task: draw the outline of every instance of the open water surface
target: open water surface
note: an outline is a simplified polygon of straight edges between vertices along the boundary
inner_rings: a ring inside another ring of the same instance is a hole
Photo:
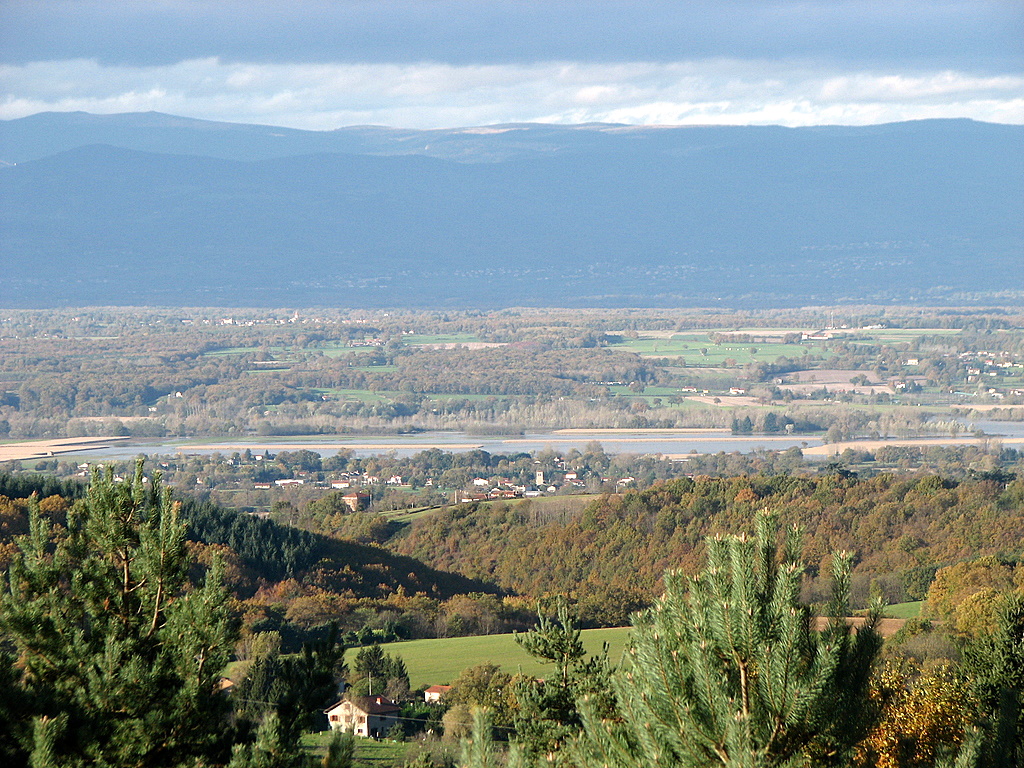
[[[736,452],[747,453],[762,449],[783,450],[793,447],[805,448],[823,445],[821,438],[804,435],[752,436],[748,438],[734,436],[728,430],[687,433],[646,432],[639,430],[634,432],[613,432],[532,433],[512,436],[484,436],[455,432],[425,432],[408,435],[372,436],[269,437],[263,438],[188,440],[133,440],[81,453],[92,457],[125,459],[141,454],[156,455],[231,453],[248,449],[254,453],[271,452],[304,448],[328,457],[349,446],[355,455],[364,456],[394,452],[397,456],[406,457],[430,448],[455,451],[466,451],[478,448],[494,454],[530,453],[549,450],[562,454],[574,449],[583,451],[589,442],[597,441],[608,454],[674,454]],[[964,427],[982,431],[993,437],[1024,438],[1024,422],[974,421]],[[970,432],[965,432],[960,438],[970,439]]]
[[[88,451],[88,455],[104,458],[130,458],[139,454],[156,455],[229,453],[247,448],[256,454],[268,450],[272,453],[303,448],[317,452],[325,457],[335,455],[340,449],[352,444],[354,454],[364,456],[393,452],[402,458],[430,448],[459,451],[466,451],[478,448],[495,454],[529,453],[548,450],[563,454],[574,448],[581,451],[591,442],[597,441],[608,454],[674,454],[732,452],[750,452],[758,449],[785,450],[791,447],[809,447],[823,444],[820,439],[807,436],[761,436],[738,438],[725,431],[675,434],[637,432],[608,434],[590,433],[537,433],[513,436],[483,436],[454,432],[430,432],[396,436],[350,436],[307,438],[276,437],[195,441],[188,440],[172,441],[128,441],[106,448]]]

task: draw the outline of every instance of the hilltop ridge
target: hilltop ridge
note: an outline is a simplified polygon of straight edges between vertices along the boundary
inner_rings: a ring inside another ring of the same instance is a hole
[[[104,116],[49,113],[0,124],[0,158],[17,164],[0,169],[0,256],[6,273],[0,296],[2,306],[150,305],[498,306],[521,305],[606,306],[706,305],[771,306],[852,301],[974,304],[1024,292],[1024,216],[1024,128],[951,119],[861,127],[663,127],[526,125],[427,131],[359,127],[320,132],[199,121],[156,114]]]

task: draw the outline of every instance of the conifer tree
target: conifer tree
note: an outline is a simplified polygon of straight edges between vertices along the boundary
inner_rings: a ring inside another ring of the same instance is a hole
[[[298,751],[301,734],[315,727],[314,718],[323,717],[322,712],[336,694],[339,679],[343,673],[344,646],[338,643],[337,627],[333,625],[326,638],[305,643],[298,654],[282,655],[277,648],[256,659],[248,673],[237,687],[233,695],[238,716],[263,727],[272,713],[277,732],[274,738],[279,751]]]
[[[828,626],[820,634],[812,629],[810,610],[799,602],[802,574],[799,533],[791,530],[780,557],[775,556],[777,529],[773,515],[761,514],[755,537],[733,536],[708,540],[708,565],[695,579],[676,573],[667,574],[665,596],[636,619],[625,669],[614,677],[621,722],[603,720],[584,705],[584,732],[574,751],[577,765],[629,768],[726,766],[730,768],[840,764],[873,719],[867,688],[872,663],[881,644],[872,626],[878,614],[854,634],[842,619],[847,611],[849,556],[836,555],[833,566],[834,594]]]
[[[538,609],[538,625],[528,632],[514,635],[516,642],[533,657],[556,666],[554,672],[543,680],[524,678],[518,680],[515,693],[517,706],[514,715],[515,741],[530,759],[544,755],[549,762],[558,762],[560,749],[579,731],[581,723],[576,701],[589,695],[592,708],[598,708],[602,715],[611,716],[615,709],[614,695],[610,689],[610,667],[607,657],[607,645],[601,655],[587,658],[580,631],[569,611],[566,601],[562,599],[557,602],[555,618],[550,618]]]
[[[133,476],[119,482],[111,471],[94,473],[86,497],[73,505],[63,528],[43,518],[34,504],[30,512],[30,534],[21,540],[0,597],[0,627],[16,648],[20,678],[17,685],[29,701],[20,716],[31,723],[25,745],[32,766],[104,766],[157,768],[217,761],[227,753],[227,703],[217,691],[218,678],[229,656],[233,638],[227,608],[228,595],[216,564],[201,587],[189,586],[185,527],[168,490],[144,477],[141,460]]]
[[[995,632],[970,641],[964,650],[965,666],[974,679],[974,686],[983,708],[983,734],[977,746],[974,764],[986,768],[1017,767],[1024,766],[1024,592],[1018,590],[1004,595],[998,608]]]

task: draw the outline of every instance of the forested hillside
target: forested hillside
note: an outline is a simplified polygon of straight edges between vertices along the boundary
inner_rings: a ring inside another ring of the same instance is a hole
[[[411,557],[395,554],[380,547],[315,534],[187,497],[181,498],[181,511],[195,557],[208,568],[215,554],[224,562],[226,578],[238,602],[235,607],[251,631],[277,629],[296,642],[309,633],[319,635],[332,621],[353,634],[362,630],[362,640],[443,633],[456,615],[474,610],[474,600],[500,607],[494,585],[458,574],[441,572]],[[0,568],[7,568],[15,550],[14,537],[28,533],[28,498],[35,493],[44,516],[61,526],[70,505],[84,493],[84,485],[74,482],[59,483],[48,477],[0,475]],[[511,606],[500,617],[522,625],[524,613]],[[463,618],[455,622],[473,632],[473,622]]]
[[[196,544],[230,553],[237,595],[262,606],[277,605],[308,627],[350,615],[363,600],[364,620],[382,611],[379,601],[389,601],[394,621],[404,612],[424,610],[394,600],[395,593],[447,602],[459,595],[497,591],[534,598],[559,593],[574,596],[591,624],[624,624],[630,610],[647,603],[661,591],[664,571],[678,567],[692,572],[702,560],[704,537],[743,528],[759,509],[777,510],[784,525],[799,525],[806,531],[804,556],[811,565],[807,597],[819,599],[818,568],[837,548],[855,553],[852,588],[855,605],[864,605],[873,589],[891,602],[923,599],[937,569],[986,555],[1013,562],[1024,556],[1024,481],[1002,473],[957,482],[934,475],[850,477],[841,472],[816,477],[772,476],[702,477],[670,480],[643,491],[606,495],[587,505],[541,505],[529,500],[448,506],[398,527],[389,541],[383,528],[372,538],[388,548],[300,530],[185,496],[181,508]],[[43,507],[58,515],[81,491],[81,485],[39,477],[0,475],[3,538],[26,532],[23,499],[33,492],[47,498]],[[470,631],[481,622],[496,627],[512,615],[492,598],[458,620]],[[378,519],[376,515],[359,512],[338,529],[338,536],[353,535]],[[426,623],[437,623],[437,604],[415,619],[422,634]]]
[[[569,593],[589,605],[594,617],[610,617],[622,600],[641,602],[661,593],[663,572],[677,567],[692,573],[704,557],[704,536],[745,529],[759,509],[777,510],[784,525],[801,525],[806,532],[804,554],[813,577],[835,549],[854,553],[852,584],[854,605],[864,606],[873,586],[891,602],[923,599],[936,569],[985,554],[1016,560],[1024,553],[1024,480],[977,479],[956,483],[934,475],[902,476],[887,474],[864,480],[835,474],[813,478],[778,476],[678,479],[641,492],[605,496],[575,515],[546,516],[529,502],[455,507],[415,521],[391,546],[438,568],[494,581],[504,588],[528,594]],[[806,586],[810,598],[822,599],[815,579]]]

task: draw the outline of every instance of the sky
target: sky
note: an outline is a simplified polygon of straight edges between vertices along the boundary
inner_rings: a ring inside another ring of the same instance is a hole
[[[129,112],[156,111],[195,118],[319,130],[370,124],[406,128],[446,128],[518,122],[661,124],[863,125],[923,118],[963,117],[993,122],[1024,124],[1024,0],[497,0],[0,0],[0,119],[13,119],[44,111]]]

